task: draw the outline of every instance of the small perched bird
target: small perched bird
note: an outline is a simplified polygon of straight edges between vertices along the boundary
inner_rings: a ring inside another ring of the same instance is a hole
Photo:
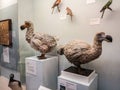
[[[109,9],[111,12],[112,10],[110,7],[111,3],[112,5],[112,0],[109,0],[103,7],[103,8],[99,11],[103,13],[102,14],[101,18],[103,18],[104,13],[106,9]]]
[[[8,87],[9,87],[13,90],[22,90],[21,82],[17,80],[14,79],[14,74],[10,74],[9,78],[10,76]]]
[[[52,12],[53,15],[54,8],[57,7],[58,11],[59,12],[60,12],[59,5],[61,2],[61,0],[56,0],[53,5],[52,8],[53,9]]]
[[[112,37],[109,35],[105,35],[105,33],[103,32],[99,32],[101,33],[97,33],[94,38],[93,44],[92,46],[87,43],[80,40],[74,40],[63,46],[62,46],[57,50],[58,54],[62,55],[64,54],[69,62],[70,62],[75,65],[78,69],[78,73],[80,73],[82,71],[81,64],[85,64],[90,62],[96,59],[101,55],[102,51],[102,43],[103,41],[112,42]]]
[[[25,21],[25,23],[24,24],[20,26],[21,30],[23,30],[27,29],[25,39],[26,37],[26,41],[30,44],[32,48],[42,53],[41,54],[41,55],[37,57],[40,59],[45,59],[46,58],[45,54],[51,51],[53,50],[51,49],[54,49],[56,47],[57,43],[57,39],[55,37],[48,34],[40,33],[34,33],[34,27],[32,22],[30,21]]]
[[[72,17],[73,15],[72,10],[68,7],[66,8],[67,14],[68,15],[72,16],[71,17],[71,21],[72,21]]]

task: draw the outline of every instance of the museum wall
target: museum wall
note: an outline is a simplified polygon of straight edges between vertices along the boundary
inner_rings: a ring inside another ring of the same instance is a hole
[[[51,14],[52,10],[51,8],[55,0],[34,0],[33,5],[34,10],[33,11],[32,13],[34,14],[34,23],[35,31],[37,32],[41,32],[46,33],[59,37],[58,45],[63,45],[70,41],[74,39],[78,39],[83,40],[91,44],[93,43],[93,39],[95,34],[98,32],[105,32],[106,34],[110,34],[113,38],[113,42],[111,43],[103,42],[103,50],[102,54],[99,58],[92,62],[86,65],[86,67],[91,68],[96,70],[96,74],[97,72],[99,77],[98,84],[98,90],[120,90],[120,84],[119,86],[120,80],[120,68],[119,70],[120,62],[120,29],[120,24],[119,26],[120,20],[120,4],[119,6],[120,0],[114,0],[112,5],[111,6],[113,10],[112,12],[108,10],[107,9],[104,16],[102,20],[101,18],[100,24],[94,25],[90,25],[91,19],[98,18],[100,18],[102,13],[99,12],[102,7],[108,0],[96,0],[96,2],[92,4],[86,4],[86,0],[62,0],[62,2],[60,6],[61,12],[59,14],[55,7],[53,14]],[[59,56],[60,68],[62,70],[65,68],[69,67],[71,65],[66,59],[64,56]],[[71,21],[69,16],[65,17],[65,11],[64,11],[66,6],[70,7],[73,12],[73,20]]]
[[[19,48],[18,33],[18,7],[17,0],[0,0],[0,20],[11,19],[12,21],[12,46],[10,47],[0,45],[0,59],[1,71],[1,75],[8,77],[10,73],[14,73],[17,78],[19,79],[20,75],[19,77],[19,71],[18,73],[19,67]],[[6,49],[7,49],[8,53],[8,54],[2,52]],[[4,57],[5,55],[6,54],[9,59],[8,60],[10,61],[5,61],[8,59]]]
[[[20,66],[20,72],[21,76],[20,74],[21,78],[20,76],[22,82],[25,82],[25,58],[27,57],[34,56],[35,55],[35,51],[31,48],[29,44],[26,42],[25,37],[26,30],[22,31],[20,30],[20,26],[24,24],[24,21],[29,20],[29,21],[33,21],[33,0],[23,0],[25,1],[21,0],[18,0],[18,8],[19,6],[18,11],[18,20],[19,34],[19,43],[20,57],[20,64],[19,62]]]
[[[108,10],[106,10],[104,17],[101,19],[100,24],[94,25],[90,25],[91,19],[95,19],[101,17],[101,13],[99,12],[102,7],[108,0],[102,0],[98,1],[98,0],[95,3],[91,4],[86,4],[86,0],[79,0],[77,1],[73,0],[67,1],[69,0],[63,0],[60,6],[61,12],[62,13],[57,13],[56,7],[53,14],[51,14],[52,10],[51,8],[54,2],[54,0],[27,0],[21,1],[23,0],[18,0],[18,7],[19,15],[18,13],[19,18],[18,22],[19,22],[18,26],[22,25],[23,24],[25,20],[30,20],[34,22],[34,24],[35,32],[39,32],[46,33],[56,36],[59,38],[58,45],[63,45],[70,41],[74,39],[78,39],[83,40],[91,44],[93,43],[93,39],[95,34],[98,32],[106,32],[104,33],[109,34],[113,37],[113,41],[114,42],[110,43],[103,42],[103,50],[102,54],[99,58],[92,62],[86,65],[84,65],[88,68],[95,69],[98,74],[99,78],[98,83],[98,90],[120,90],[120,84],[119,86],[120,80],[120,72],[119,68],[120,64],[120,57],[119,52],[120,54],[120,47],[119,49],[120,43],[120,37],[119,39],[120,33],[120,29],[119,31],[120,25],[119,26],[120,21],[120,17],[119,19],[120,13],[120,8],[119,4],[120,2],[119,0],[115,0],[111,6],[113,10],[112,12]],[[24,72],[25,66],[25,58],[31,56],[38,54],[39,53],[32,49],[25,39],[25,32],[27,31],[20,31],[19,29],[19,41],[20,51],[21,79],[25,78],[25,70]],[[64,56],[59,56],[60,68],[60,70],[63,70],[71,65]],[[73,18],[72,23],[69,16],[65,17],[65,7],[68,6],[72,9],[74,15]]]

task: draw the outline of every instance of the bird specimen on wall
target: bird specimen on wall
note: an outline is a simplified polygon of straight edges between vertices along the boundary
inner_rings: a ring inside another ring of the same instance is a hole
[[[21,82],[17,80],[14,79],[14,74],[11,74],[9,75],[10,79],[9,77],[9,82],[8,87],[9,87],[13,90],[22,90]]]
[[[67,14],[68,16],[69,14],[71,18],[71,22],[72,20],[73,14],[71,9],[68,7],[66,8]]]
[[[105,33],[103,32],[99,32],[101,33],[97,33],[94,38],[93,44],[92,46],[87,43],[80,40],[74,40],[63,46],[59,47],[57,51],[58,53],[58,54],[62,55],[64,54],[69,62],[70,62],[76,66],[77,66],[78,72],[79,73],[82,71],[81,64],[85,64],[92,61],[96,59],[101,55],[102,51],[102,43],[103,41],[112,42],[112,37],[109,35],[105,35]]]
[[[54,37],[50,35],[42,33],[34,33],[34,30],[33,23],[29,21],[25,21],[24,25],[21,25],[20,29],[21,27],[21,30],[25,30],[23,29],[27,28],[26,35],[26,41],[30,44],[32,48],[36,50],[41,52],[41,56],[38,56],[39,59],[45,59],[45,57],[46,59],[45,54],[49,52],[55,47],[56,47],[57,43],[57,39]]]
[[[54,8],[57,7],[58,12],[60,12],[59,4],[61,3],[61,0],[56,0],[53,5],[52,8],[53,9],[52,12],[53,15]]]
[[[105,10],[108,9],[111,11],[112,11],[112,8],[110,8],[111,3],[112,5],[112,0],[110,0],[102,7],[103,8],[99,11],[103,13],[102,14],[101,18],[103,18]]]

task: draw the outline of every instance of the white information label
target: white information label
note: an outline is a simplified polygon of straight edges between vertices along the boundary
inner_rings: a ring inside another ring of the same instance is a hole
[[[67,15],[66,9],[66,5],[64,5],[62,9],[64,10],[60,12],[59,15],[60,20],[65,20],[67,17],[66,13]]]
[[[74,83],[64,80],[60,79],[59,84],[60,82],[59,90],[77,90],[77,85],[78,84]]]
[[[94,18],[90,19],[90,25],[95,25],[100,24],[100,20],[102,19],[99,18]]]
[[[38,90],[52,90],[50,89],[49,89],[43,86],[40,86]]]
[[[36,75],[37,74],[36,69],[36,62],[35,61],[27,60],[26,63],[26,72],[30,74]]]
[[[10,63],[9,56],[9,48],[7,47],[5,48],[3,48],[3,58],[4,62]]]
[[[87,5],[88,4],[91,4],[97,2],[94,0],[86,0]]]
[[[65,15],[67,14],[60,14],[60,20],[65,20],[67,16]]]

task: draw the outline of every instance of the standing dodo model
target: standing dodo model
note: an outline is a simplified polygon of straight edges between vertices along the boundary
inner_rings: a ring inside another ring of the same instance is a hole
[[[79,73],[82,69],[81,66],[81,64],[85,64],[94,60],[100,56],[102,52],[102,43],[103,41],[112,42],[112,37],[109,35],[105,35],[105,33],[103,32],[99,32],[101,33],[97,33],[95,36],[94,41],[92,46],[85,42],[79,40],[75,40],[70,42],[64,46],[62,48],[62,46],[58,49],[58,53],[61,55],[64,54],[68,60],[68,61],[72,63],[76,66],[77,66],[78,70]]]
[[[39,59],[45,59],[45,57],[46,59],[45,54],[49,52],[55,47],[56,47],[57,43],[56,41],[58,40],[52,36],[48,35],[49,34],[38,33],[34,33],[34,30],[32,22],[28,21],[27,22],[26,20],[24,25],[21,25],[20,29],[21,27],[21,30],[25,30],[23,29],[27,28],[26,35],[26,40],[31,46],[33,48],[36,50],[41,52],[41,56],[38,56]]]
[[[14,79],[14,74],[10,74],[10,76],[8,77],[10,77],[8,86],[13,90],[22,90],[21,82],[17,80]]]
[[[109,9],[111,12],[112,10],[110,7],[111,3],[112,5],[112,0],[110,0],[102,7],[103,8],[99,11],[103,13],[102,14],[101,18],[103,18],[104,13],[106,9]]]

